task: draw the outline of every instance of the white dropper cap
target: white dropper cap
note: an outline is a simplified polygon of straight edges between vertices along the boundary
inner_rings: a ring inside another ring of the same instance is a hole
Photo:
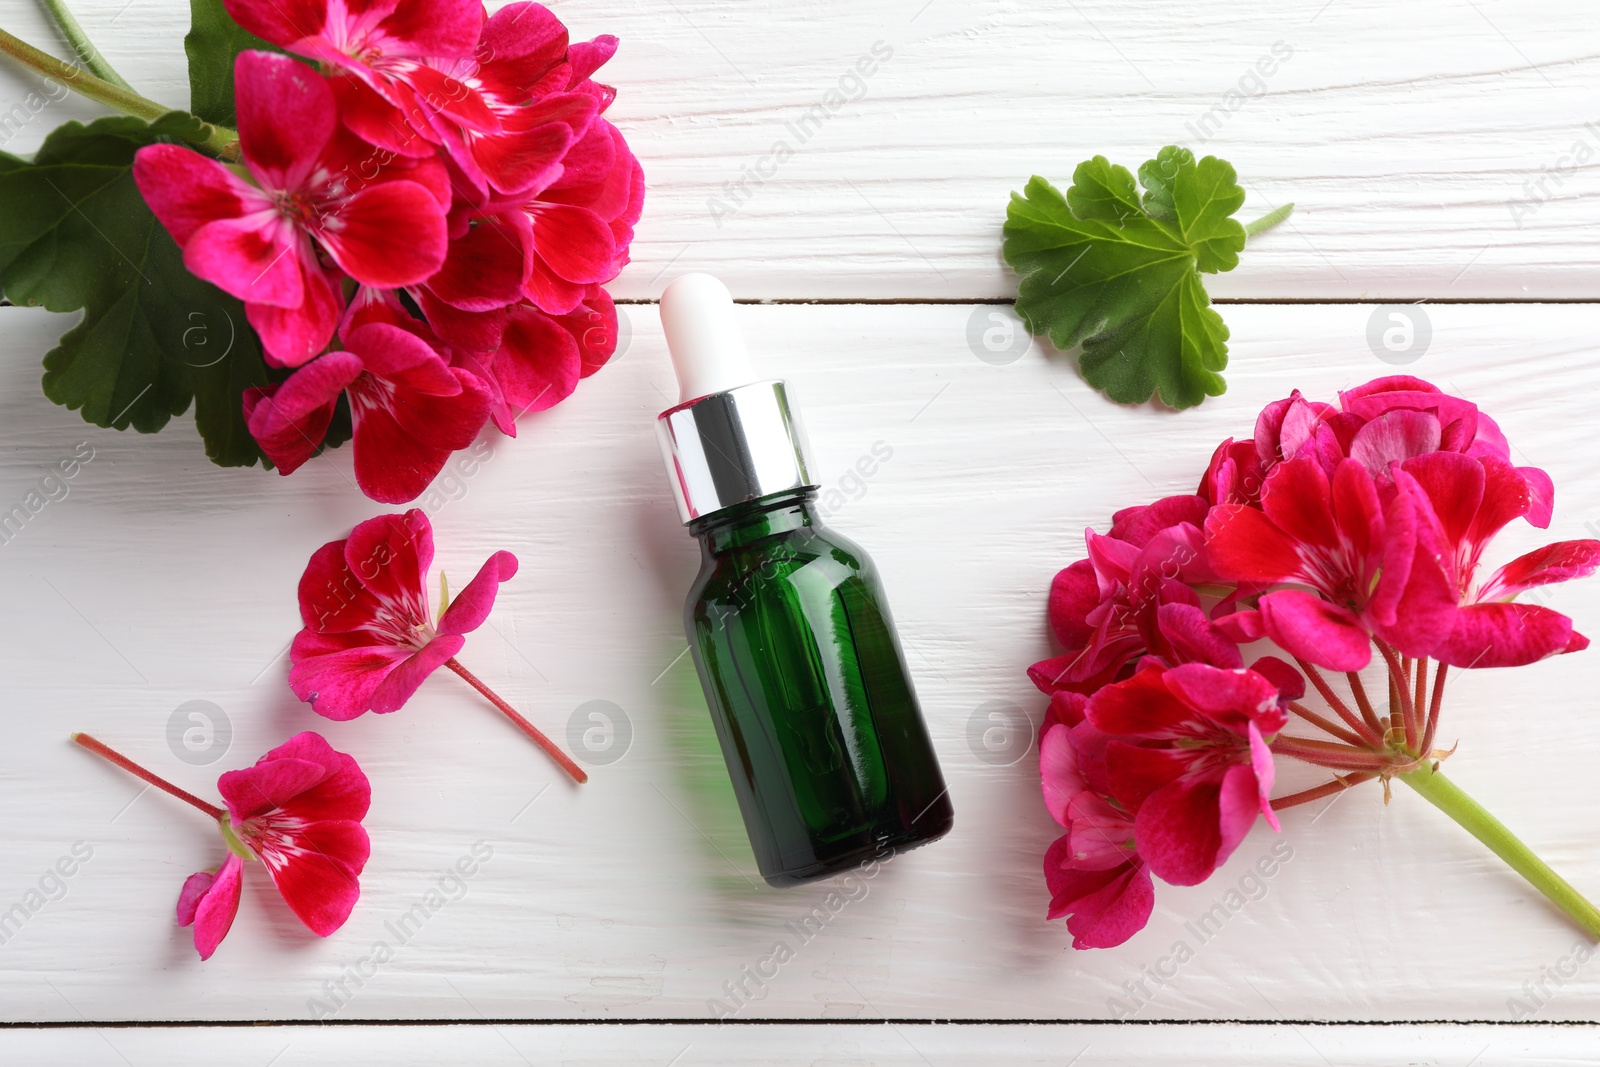
[[[680,387],[680,403],[748,384],[755,379],[743,335],[734,316],[733,298],[725,285],[714,276],[694,272],[675,279],[662,294],[659,314]]]

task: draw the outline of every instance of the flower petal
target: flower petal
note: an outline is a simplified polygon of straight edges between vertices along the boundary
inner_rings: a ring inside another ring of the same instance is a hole
[[[483,623],[493,606],[499,585],[514,576],[518,568],[517,557],[508,551],[498,551],[486,561],[475,576],[454,598],[438,622],[437,631],[441,634],[464,634],[476,629]]]
[[[327,775],[326,769],[319,763],[299,759],[264,756],[253,766],[223,773],[218,779],[218,787],[233,818],[240,822],[280,807],[291,798],[322,781]]]
[[[154,144],[139,149],[135,156],[132,174],[140,191],[150,208],[180,247],[185,246],[195,231],[207,223],[239,217],[265,206],[265,199],[220,163],[205,157],[189,148],[168,144]]]
[[[1267,634],[1281,647],[1295,656],[1328,669],[1344,672],[1363,669],[1371,658],[1371,639],[1354,614],[1346,609],[1299,590],[1281,590],[1264,595],[1260,601],[1261,618]]]
[[[1571,619],[1550,609],[1534,605],[1501,602],[1463,606],[1458,613],[1448,637],[1431,651],[1435,659],[1453,666],[1478,668],[1520,666],[1571,650],[1570,643],[1573,636]]]
[[[370,698],[371,710],[383,714],[395,711],[403,706],[432,672],[449,660],[464,646],[464,638],[458,634],[442,634],[389,671]]]
[[[230,930],[238,909],[241,895],[243,862],[239,856],[231,854],[215,875],[205,872],[192,875],[184,882],[177,907],[179,926],[194,926],[194,945],[202,961],[209,959]]]
[[[246,165],[267,190],[298,191],[305,189],[338,124],[334,95],[326,81],[314,69],[286,55],[246,50],[235,58],[235,77],[239,143]]]
[[[328,252],[344,271],[364,285],[385,288],[409,286],[424,281],[434,274],[445,261],[448,243],[444,213],[429,189],[413,181],[395,180],[365,188],[347,200],[314,232]]]
[[[307,927],[320,936],[328,936],[344,925],[360,895],[358,876],[370,854],[370,838],[360,824],[353,821],[332,820],[294,827],[290,832],[293,848],[292,855],[263,851],[261,857],[285,902]]]

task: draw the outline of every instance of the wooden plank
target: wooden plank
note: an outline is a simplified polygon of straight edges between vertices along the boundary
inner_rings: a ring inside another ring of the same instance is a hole
[[[1387,809],[1376,787],[1284,818],[1292,858],[1261,882],[1250,871],[1279,842],[1261,826],[1209,884],[1162,891],[1151,927],[1119,951],[1076,953],[1062,927],[1047,925],[1039,858],[1053,835],[1029,758],[1001,767],[968,740],[992,700],[1040,712],[1023,668],[1047,653],[1043,597],[1052,572],[1081,554],[1081,531],[1120,507],[1193,486],[1216,439],[1248,431],[1257,408],[1296,385],[1318,396],[1393,370],[1368,348],[1369,306],[1231,306],[1235,344],[1230,393],[1186,414],[1116,407],[1090,391],[1063,359],[1031,349],[1007,366],[978,359],[967,339],[1005,311],[991,306],[743,306],[738,313],[766,370],[789,378],[806,412],[832,523],[868,548],[881,566],[958,812],[950,839],[894,860],[802,944],[793,926],[827,901],[828,886],[770,891],[757,878],[679,629],[680,602],[697,566],[696,547],[675,522],[650,423],[675,394],[652,307],[630,307],[631,346],[564,405],[522,422],[517,441],[485,437],[488,458],[430,502],[441,565],[458,582],[495,548],[512,548],[523,566],[461,658],[558,737],[607,700],[632,728],[627,752],[578,790],[452,676],[433,677],[402,713],[341,724],[320,720],[287,691],[284,650],[298,624],[293,589],[310,551],[382,509],[352,490],[348,449],[288,477],[210,467],[187,426],[151,438],[94,430],[38,395],[37,360],[63,322],[37,309],[0,312],[0,508],[24,500],[51,466],[86,442],[94,458],[0,550],[0,583],[11,607],[0,652],[0,912],[21,901],[80,840],[93,852],[0,946],[0,1001],[5,1019],[34,1021],[708,1017],[873,1018],[1512,1020],[1522,1002],[1535,1020],[1600,1019],[1600,964],[1575,960],[1579,934],[1459,829],[1403,791]],[[86,729],[198,791],[294,732],[312,727],[358,756],[376,784],[364,896],[348,927],[325,942],[305,933],[254,869],[235,930],[213,960],[200,965],[171,910],[182,880],[223,855],[205,820],[69,745],[68,731]],[[1560,492],[1552,531],[1511,530],[1495,555],[1593,532],[1600,521],[1600,456],[1591,445],[1600,310],[1588,305],[1432,307],[1430,349],[1408,368],[1485,403],[1527,462],[1548,468]],[[1600,655],[1589,651],[1514,671],[1483,671],[1453,689],[1442,735],[1455,777],[1579,886],[1600,893],[1593,823]],[[232,723],[231,747],[210,766],[185,765],[169,732],[187,701],[212,701]],[[1548,601],[1592,634],[1600,625],[1600,584],[1559,586]],[[401,939],[391,928],[443,880],[449,899]],[[1193,926],[1234,888],[1256,898],[1198,937]],[[494,852],[461,886],[443,876],[481,840]],[[867,477],[855,465],[881,441],[892,453]],[[764,962],[782,940],[797,953],[774,977]]]
[[[1008,194],[1037,172],[1065,184],[1077,162],[1099,153],[1133,167],[1170,142],[1232,160],[1247,184],[1249,218],[1289,199],[1300,205],[1291,223],[1250,250],[1239,269],[1214,281],[1213,295],[1235,298],[1534,299],[1592,296],[1600,279],[1600,257],[1588,236],[1600,219],[1600,124],[1587,91],[1600,69],[1591,12],[1564,0],[1438,0],[1400,5],[1384,0],[1253,0],[1220,10],[1200,0],[1144,5],[1095,0],[1063,5],[902,0],[873,4],[827,0],[800,5],[730,4],[712,0],[644,0],[624,5],[564,3],[559,9],[576,34],[618,33],[624,46],[606,74],[621,90],[613,114],[645,164],[651,190],[631,265],[615,288],[620,297],[655,297],[674,270],[713,269],[744,298],[989,298],[1013,295],[1016,285],[999,260],[1000,227]],[[188,8],[181,0],[126,6],[125,0],[84,0],[77,13],[109,58],[148,95],[180,105],[187,97],[181,44]],[[76,100],[48,105],[0,144],[7,151],[30,151],[53,123],[95,112]],[[4,0],[2,24],[34,42],[53,40],[40,8],[23,0]],[[0,69],[0,111],[26,102],[31,82]]]
[[[1594,1029],[1431,1025],[1370,1027],[1281,1025],[1232,1029],[1204,1025],[1114,1026],[1032,1024],[1019,1026],[901,1025],[842,1024],[826,1027],[785,1025],[738,1027],[634,1025],[273,1027],[252,1029],[158,1028],[0,1031],[0,1057],[35,1067],[74,1067],[89,1062],[172,1067],[207,1067],[215,1063],[402,1067],[446,1062],[498,1067],[539,1063],[717,1065],[748,1067],[809,1063],[946,1067],[1000,1063],[1044,1067],[1140,1067],[1173,1060],[1174,1049],[1182,1049],[1181,1063],[1195,1067],[1233,1067],[1242,1062],[1270,1063],[1277,1067],[1390,1067],[1394,1064],[1472,1064],[1476,1067],[1557,1067],[1593,1064]]]

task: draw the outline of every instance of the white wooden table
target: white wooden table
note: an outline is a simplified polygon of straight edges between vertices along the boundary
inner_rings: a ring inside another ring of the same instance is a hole
[[[432,510],[442,563],[455,577],[503,546],[523,565],[461,658],[557,735],[603,700],[632,738],[578,790],[453,678],[438,675],[398,716],[328,724],[296,701],[285,684],[296,580],[311,550],[382,509],[353,492],[348,449],[289,478],[209,466],[185,425],[151,438],[94,429],[41,396],[38,361],[66,323],[39,310],[0,309],[0,506],[21,499],[47,468],[87,441],[95,458],[0,554],[5,640],[0,643],[0,910],[81,840],[93,857],[0,948],[1,1063],[609,1063],[1588,1064],[1600,1060],[1600,962],[1552,985],[1580,935],[1458,828],[1408,793],[1387,808],[1375,788],[1284,816],[1293,861],[1173,974],[1173,946],[1276,840],[1261,826],[1208,884],[1161,889],[1151,925],[1121,949],[1082,954],[1045,914],[1040,858],[1053,833],[1031,757],[1004,767],[972,748],[968,726],[993,701],[1042,710],[1023,669],[1049,651],[1042,612],[1048,579],[1115,508],[1193,486],[1210,446],[1295,385],[1318,396],[1390,371],[1366,340],[1375,302],[1418,303],[1432,342],[1408,369],[1482,403],[1558,488],[1554,537],[1600,531],[1600,451],[1594,444],[1600,325],[1600,34],[1589,5],[1560,0],[1309,0],[1281,3],[642,0],[558,5],[576,35],[619,34],[614,116],[642,160],[651,186],[631,265],[614,286],[632,333],[621,356],[554,411],[522,420],[519,440],[487,437],[492,458]],[[956,806],[958,828],[942,843],[897,859],[728,1024],[708,1025],[713,1005],[828,889],[769,890],[758,879],[678,624],[697,549],[676,524],[650,426],[674,392],[652,301],[673,276],[694,268],[726,278],[759,358],[800,394],[826,484],[846,493],[831,519],[880,561]],[[1211,286],[1234,333],[1228,394],[1186,414],[1116,407],[1089,390],[1065,357],[1033,347],[1014,362],[987,360],[967,340],[1015,291],[998,249],[1007,194],[1037,172],[1061,182],[1090,154],[1133,165],[1172,141],[1229,158],[1250,191],[1243,218],[1293,199],[1296,214]],[[374,781],[373,856],[352,921],[327,941],[306,934],[263,881],[251,880],[234,933],[204,965],[171,915],[182,878],[217,861],[215,835],[190,812],[68,745],[69,730],[89,730],[200,792],[293,732],[314,727],[359,757]],[[1458,684],[1446,713],[1454,776],[1579,886],[1600,894],[1599,651]],[[183,0],[81,0],[76,13],[115,65],[148,95],[184,104]],[[893,51],[856,98],[735,204],[732,189],[877,41]],[[366,962],[387,931],[477,841],[494,857],[381,967]],[[233,737],[214,765],[187,766],[169,750],[169,720],[195,699],[223,709]],[[33,0],[0,0],[0,26],[62,52]],[[1563,586],[1549,603],[1600,632],[1600,583]],[[50,107],[2,147],[29,152],[55,123],[96,112],[72,99]],[[893,451],[869,481],[845,476],[880,441]],[[1293,52],[1259,87],[1249,74],[1278,41]],[[1526,1020],[1509,1003],[1543,979],[1551,996]],[[0,112],[30,85],[0,68]],[[1500,546],[1507,553],[1538,543],[1525,529]]]

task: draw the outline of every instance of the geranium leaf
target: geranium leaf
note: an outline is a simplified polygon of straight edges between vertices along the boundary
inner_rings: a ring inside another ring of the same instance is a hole
[[[247,32],[231,19],[220,0],[190,0],[191,28],[184,40],[185,51],[188,58],[192,113],[209,122],[228,127],[237,126],[234,89],[234,68],[237,55],[246,50],[278,52],[282,50]]]
[[[83,317],[45,357],[45,395],[99,426],[154,432],[195,403],[195,419],[210,458],[220,465],[251,465],[263,458],[243,423],[242,390],[272,380],[239,301],[188,273],[176,244],[147,208],[130,174],[136,149],[157,141],[196,141],[205,127],[190,114],[172,113],[151,123],[120,116],[62,126],[51,134],[31,163],[0,153],[0,289],[12,302],[64,313],[83,309]]]
[[[1184,409],[1223,392],[1229,331],[1212,305],[1199,274],[1232,270],[1246,241],[1245,228],[1232,217],[1245,200],[1231,164],[1211,156],[1197,161],[1188,150],[1169,145],[1139,169],[1140,192],[1131,173],[1100,155],[1079,165],[1065,197],[1044,178],[1033,176],[1022,194],[1012,194],[1005,225],[1004,256],[1021,277],[1016,309],[1032,333],[1047,336],[1061,350],[1081,345],[1080,366],[1087,381],[1120,403],[1140,403],[1157,394],[1169,406]]]

